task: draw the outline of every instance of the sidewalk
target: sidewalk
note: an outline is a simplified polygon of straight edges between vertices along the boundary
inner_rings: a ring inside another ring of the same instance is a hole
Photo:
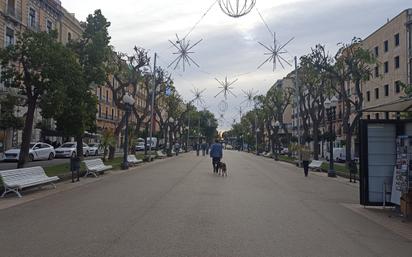
[[[412,217],[407,218],[403,217],[396,213],[394,207],[369,207],[363,206],[359,204],[353,204],[341,203],[341,205],[358,214],[374,222],[399,235],[408,240],[412,241]],[[355,189],[355,190],[359,190],[359,181],[356,183],[350,183],[349,179],[337,176],[336,178],[332,178],[328,177],[327,173],[321,172],[310,172],[308,176],[315,176],[322,177],[330,181],[334,181],[351,187]],[[297,172],[301,172],[302,170],[294,165],[286,162],[280,162],[284,165],[290,166],[290,168]]]
[[[22,191],[22,198],[18,198],[15,193],[11,193],[7,194],[4,198],[0,198],[0,211],[9,208],[20,205],[37,200],[45,198],[49,196],[68,191],[79,187],[86,186],[89,184],[98,182],[105,179],[109,179],[114,176],[120,175],[126,173],[140,170],[161,162],[167,161],[169,158],[164,159],[157,159],[156,161],[148,163],[143,163],[135,167],[131,167],[127,170],[114,170],[106,171],[104,174],[97,177],[86,177],[88,178],[81,177],[79,182],[73,183],[69,180],[60,180],[55,183],[57,189],[55,189],[50,185],[43,185],[41,188],[37,187],[29,188]]]

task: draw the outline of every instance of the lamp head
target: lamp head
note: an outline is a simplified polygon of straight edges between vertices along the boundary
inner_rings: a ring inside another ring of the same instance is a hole
[[[331,101],[331,107],[336,107],[338,102],[338,98],[337,100],[336,96],[333,96],[330,101]]]
[[[324,105],[326,109],[330,109],[331,108],[331,104],[332,104],[330,99],[326,99],[324,103]]]

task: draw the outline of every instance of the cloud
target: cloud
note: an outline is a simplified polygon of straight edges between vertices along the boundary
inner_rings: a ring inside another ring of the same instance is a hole
[[[349,42],[355,36],[364,38],[384,24],[387,18],[392,18],[410,6],[410,2],[403,0],[332,0],[328,1],[308,0],[258,0],[256,7],[250,14],[238,19],[228,18],[216,5],[187,38],[193,41],[203,38],[201,43],[193,49],[193,57],[201,68],[191,67],[186,72],[170,70],[175,80],[175,84],[184,98],[188,100],[192,97],[190,90],[195,87],[208,89],[205,93],[206,106],[218,116],[218,105],[223,97],[213,97],[219,92],[218,85],[214,78],[222,79],[227,76],[231,79],[240,79],[234,86],[237,97],[228,98],[229,108],[224,118],[229,121],[238,116],[236,109],[244,99],[241,89],[247,90],[253,88],[264,94],[276,80],[280,79],[294,68],[289,66],[284,70],[279,67],[274,73],[271,64],[264,65],[259,71],[257,67],[268,57],[264,55],[266,50],[257,43],[271,44],[272,38],[259,16],[257,10],[261,13],[270,29],[276,33],[279,41],[284,42],[295,36],[287,49],[290,54],[285,57],[292,62],[294,56],[300,56],[309,53],[310,49],[319,43],[324,44],[332,55],[336,53],[338,42]],[[114,2],[110,0],[62,0],[64,7],[81,19],[98,8],[102,9],[103,13],[112,23],[110,31],[113,44],[118,51],[130,52],[135,44],[160,54],[159,63],[164,69],[173,59],[173,49],[168,41],[174,39],[175,32],[182,37],[188,33],[214,1],[162,0],[119,0]],[[230,124],[225,123],[222,129],[230,128]]]

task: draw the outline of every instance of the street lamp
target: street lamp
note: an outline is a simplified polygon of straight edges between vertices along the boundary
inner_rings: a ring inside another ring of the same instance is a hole
[[[333,131],[332,125],[334,118],[335,120],[335,111],[338,101],[338,100],[334,95],[331,99],[327,99],[324,103],[325,108],[327,112],[328,119],[330,123],[329,130],[329,164],[328,177],[336,177],[336,173],[334,169],[334,165],[333,146],[333,137],[332,139]]]
[[[124,149],[123,162],[121,166],[122,169],[125,170],[129,168],[127,157],[128,155],[128,127],[129,117],[133,106],[135,102],[135,99],[128,93],[126,93],[123,97],[123,102],[125,106],[126,114],[125,134],[124,145]]]
[[[273,148],[274,148],[275,160],[278,160],[278,150],[277,148],[279,147],[278,140],[278,130],[280,127],[280,122],[278,121],[274,122],[276,121],[272,120],[271,124],[272,126],[273,131],[272,129],[272,131],[275,135],[275,129],[276,131],[275,140]]]
[[[172,126],[173,126],[175,121],[174,121],[173,117],[170,117],[168,120],[169,122],[168,126],[169,130],[169,136],[168,134],[169,138],[169,146],[167,150],[168,155],[171,155],[172,145]],[[166,142],[165,142],[166,144],[168,143]]]
[[[258,146],[258,134],[260,131],[260,130],[258,127],[256,130],[256,155],[259,155]]]

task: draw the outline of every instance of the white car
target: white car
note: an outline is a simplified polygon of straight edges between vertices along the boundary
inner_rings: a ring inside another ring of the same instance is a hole
[[[40,160],[52,160],[56,155],[54,148],[50,145],[45,143],[39,143],[41,142],[37,143],[30,143],[29,154],[29,161]],[[20,153],[20,149],[18,148],[7,150],[4,155],[4,160],[7,161],[18,161],[19,159]]]
[[[77,155],[77,143],[75,142],[67,142],[56,149],[55,148],[56,156],[57,157],[76,157]],[[89,151],[89,147],[87,144],[83,143],[83,154],[84,156],[88,156],[90,154]]]
[[[89,149],[89,151],[88,151],[90,155],[98,156],[99,155],[103,154],[103,149],[99,143],[93,143],[88,145]]]

